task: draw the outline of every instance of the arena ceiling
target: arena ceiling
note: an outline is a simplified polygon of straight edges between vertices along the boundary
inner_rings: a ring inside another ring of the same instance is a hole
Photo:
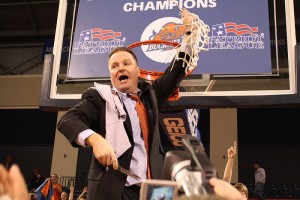
[[[59,0],[0,0],[0,48],[21,47],[42,46],[46,38],[47,39],[53,39],[55,34],[56,22],[59,4]],[[67,15],[66,28],[71,28],[72,17]],[[295,11],[296,18],[296,24],[299,28],[300,20],[300,13]],[[300,7],[300,0],[295,0],[294,2],[296,11],[299,11]],[[284,9],[278,9],[277,14],[279,16],[284,16]],[[276,0],[276,2],[283,4],[284,0]],[[74,0],[69,0],[69,2],[74,2]],[[69,9],[73,9],[70,6]],[[281,24],[280,20],[278,23]]]
[[[42,46],[46,38],[47,39],[53,39],[55,34],[56,23],[58,11],[59,4],[59,0],[0,0],[0,48],[21,47]],[[71,28],[71,19],[67,19],[67,23]]]

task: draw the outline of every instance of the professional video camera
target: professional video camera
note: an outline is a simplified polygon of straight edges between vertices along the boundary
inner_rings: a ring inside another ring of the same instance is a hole
[[[164,163],[164,171],[165,179],[175,181],[177,183],[179,190],[184,192],[186,196],[203,196],[214,193],[212,189],[208,182],[211,177],[216,177],[216,169],[213,167],[208,158],[203,147],[202,143],[198,141],[195,137],[188,135],[184,137],[183,136],[182,141],[186,150],[180,151],[182,150],[171,151],[167,152]]]
[[[140,193],[140,200],[148,200],[157,199],[172,200],[177,199],[178,195],[184,193],[182,194],[188,197],[206,196],[213,193],[212,189],[208,182],[211,177],[216,177],[216,171],[210,162],[204,150],[202,143],[198,141],[195,137],[187,135],[188,136],[183,137],[182,140],[185,150],[168,151],[166,154],[164,164],[164,180],[158,180],[154,179],[150,180],[144,180],[142,183]]]

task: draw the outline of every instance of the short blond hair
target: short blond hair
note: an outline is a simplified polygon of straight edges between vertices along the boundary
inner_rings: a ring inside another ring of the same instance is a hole
[[[233,186],[242,193],[243,193],[247,196],[245,197],[248,198],[248,188],[242,183],[237,183]]]

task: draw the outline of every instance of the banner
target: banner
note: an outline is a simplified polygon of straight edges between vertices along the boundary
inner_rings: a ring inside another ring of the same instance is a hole
[[[99,0],[81,0],[79,5],[72,44],[71,54],[67,77],[69,79],[92,78],[102,79],[109,78],[109,72],[107,64],[108,55],[115,46],[127,46],[136,42],[147,40],[161,39],[181,43],[183,34],[180,30],[181,21],[180,18],[180,10],[174,1],[169,0],[147,1],[135,1],[131,0],[123,1]],[[188,9],[189,11],[198,15],[210,28],[210,39],[207,46],[209,51],[200,51],[198,65],[193,74],[272,74],[271,61],[268,0],[178,0],[179,7]],[[165,45],[148,45],[134,49],[139,61],[140,68],[155,71],[163,71],[171,59],[172,51]],[[170,28],[162,30],[167,27]]]
[[[51,200],[53,195],[53,191],[52,182],[50,178],[47,179],[37,188],[35,192],[36,198],[38,200]]]

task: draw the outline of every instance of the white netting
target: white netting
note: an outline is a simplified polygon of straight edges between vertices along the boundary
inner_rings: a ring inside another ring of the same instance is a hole
[[[190,31],[190,35],[188,35],[186,41],[181,44],[181,47],[176,47],[178,48],[177,55],[174,57],[177,59],[182,59],[187,66],[188,66],[186,69],[186,73],[193,71],[196,66],[199,59],[199,52],[204,50],[205,51],[209,50],[208,49],[208,45],[209,39],[208,33],[210,32],[210,27],[203,22],[199,17],[199,16],[193,13],[188,12],[187,10],[183,10],[179,8],[181,12],[180,11],[180,15],[182,15],[184,11],[186,13],[191,20],[191,22],[187,24],[183,24],[182,26],[189,27],[188,31]],[[190,59],[188,60],[186,55],[183,59],[178,56],[180,51],[184,50],[185,49],[186,54],[190,55]],[[171,0],[171,4],[172,3],[176,2],[178,6],[178,2],[174,0]]]
[[[196,20],[193,19],[193,22],[190,24],[193,25],[191,29],[191,33],[188,37],[186,41],[186,43],[182,43],[181,45],[182,47],[180,48],[185,48],[186,53],[190,55],[190,59],[188,60],[186,59],[186,55],[183,59],[178,57],[179,53],[179,50],[176,56],[176,59],[182,59],[186,63],[188,67],[186,73],[188,73],[188,71],[192,71],[197,65],[197,63],[199,59],[199,52],[203,50],[208,50],[208,46],[209,38],[208,34],[210,30],[209,26],[205,24],[202,20],[200,20],[198,16],[192,13],[191,14]]]

